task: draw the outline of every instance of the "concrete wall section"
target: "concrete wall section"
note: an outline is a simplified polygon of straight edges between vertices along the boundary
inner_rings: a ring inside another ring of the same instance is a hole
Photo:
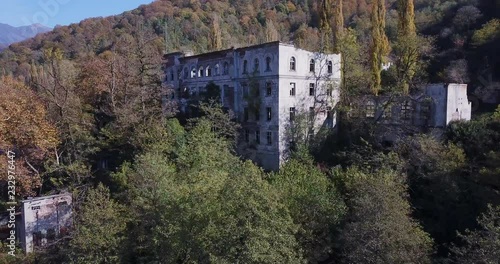
[[[26,253],[33,252],[35,245],[43,246],[59,235],[68,231],[72,224],[72,197],[70,193],[65,194],[36,198],[22,201],[22,220],[23,218],[21,237],[21,244]]]
[[[446,120],[446,125],[453,121],[462,120],[470,120],[471,118],[472,104],[468,101],[467,92],[467,84],[448,84],[447,89],[448,96],[447,97]]]

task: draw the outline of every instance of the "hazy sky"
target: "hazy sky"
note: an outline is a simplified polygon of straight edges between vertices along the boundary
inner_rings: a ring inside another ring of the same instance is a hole
[[[20,26],[33,24],[37,23],[52,27],[56,25],[67,25],[78,22],[86,18],[94,17],[107,16],[118,14],[131,10],[142,4],[147,4],[153,2],[153,0],[9,0],[3,1],[0,1],[0,23],[9,24],[13,26]]]

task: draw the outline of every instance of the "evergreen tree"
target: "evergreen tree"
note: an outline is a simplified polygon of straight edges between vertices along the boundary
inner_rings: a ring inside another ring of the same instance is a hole
[[[372,79],[371,87],[373,94],[378,95],[381,88],[381,79],[382,63],[384,62],[385,56],[387,56],[390,50],[389,43],[388,39],[385,32],[385,13],[386,15],[385,0],[375,0],[372,5],[372,12],[371,16],[372,24],[372,46],[371,57]]]
[[[371,173],[364,173],[355,168],[351,168],[344,172],[334,172],[346,191],[347,204],[350,209],[345,224],[340,234],[343,257],[341,263],[430,263],[433,242],[429,235],[423,231],[419,223],[411,218],[411,206],[407,199],[407,187],[396,172],[388,170]]]
[[[321,47],[323,52],[331,52],[333,48],[332,43],[333,30],[330,24],[330,18],[332,17],[331,10],[331,4],[330,0],[323,0],[321,4],[320,21],[320,31],[322,43]]]
[[[271,183],[279,192],[285,204],[289,210],[294,223],[299,225],[299,231],[296,236],[298,241],[301,245],[308,263],[316,263],[320,262],[329,256],[332,251],[333,242],[335,238],[332,230],[338,225],[346,210],[345,205],[335,187],[325,174],[315,165],[311,157],[307,154],[300,157],[296,157],[284,164],[280,171],[271,177]]]
[[[414,6],[413,0],[398,0],[398,14],[399,18],[398,23],[398,35],[401,36],[407,36],[416,35],[416,29],[414,19],[415,21]]]
[[[280,40],[279,39],[279,33],[271,19],[267,19],[266,22],[266,26],[265,30],[266,36],[266,42],[271,42]]]
[[[455,256],[455,263],[497,263],[500,259],[500,206],[489,205],[488,210],[477,219],[479,227],[477,230],[467,230],[463,233],[459,233],[459,237],[463,243],[462,247],[453,246],[452,251]]]
[[[409,93],[410,84],[415,74],[419,55],[419,45],[417,39],[416,29],[414,19],[415,21],[414,7],[413,0],[398,0],[398,41],[395,48],[397,59],[398,79],[405,95]]]
[[[333,52],[338,53],[340,52],[340,44],[344,31],[344,26],[343,5],[343,0],[336,0],[337,2],[334,8],[334,16],[333,37]]]
[[[214,51],[221,50],[222,48],[222,35],[220,25],[219,18],[217,15],[213,15],[212,21],[212,25],[209,37],[209,48],[208,46],[209,51]]]
[[[71,263],[119,263],[122,255],[120,252],[125,238],[124,233],[126,226],[126,219],[123,214],[124,210],[122,206],[111,199],[109,189],[100,183],[97,188],[89,191],[84,203],[78,211],[76,217],[76,221],[72,239],[69,243],[69,256],[71,259]]]

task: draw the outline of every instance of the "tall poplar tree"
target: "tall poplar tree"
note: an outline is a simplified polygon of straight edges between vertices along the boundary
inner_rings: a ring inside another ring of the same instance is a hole
[[[320,11],[321,9],[320,16],[320,31],[322,43],[321,48],[322,46],[322,51],[327,52],[332,52],[333,48],[332,41],[333,32],[332,28],[330,24],[330,18],[332,17],[332,13],[331,4],[330,0],[322,0],[321,6]]]
[[[279,39],[279,33],[276,27],[271,19],[267,19],[266,22],[265,34],[266,42],[278,41]]]
[[[209,48],[208,46],[209,51],[214,51],[223,49],[222,48],[222,35],[220,26],[219,17],[215,14],[212,19],[212,25],[209,37]]]
[[[398,71],[398,79],[404,94],[408,94],[409,92],[410,84],[415,74],[419,55],[419,47],[414,19],[415,19],[413,0],[398,0],[398,40],[395,48],[397,59],[396,63]]]
[[[340,53],[340,44],[341,38],[343,31],[344,25],[344,21],[342,8],[343,0],[335,0],[335,4],[333,6],[331,0],[324,0],[321,2],[320,13],[320,30],[321,36],[323,43],[322,47],[325,52],[329,52]],[[331,21],[332,17],[334,18],[332,28]]]
[[[340,53],[340,44],[343,33],[344,27],[343,5],[343,0],[336,0],[336,2],[333,13],[334,17],[333,36],[333,51],[336,53]]]
[[[374,94],[378,96],[381,86],[381,78],[382,64],[384,61],[384,57],[387,56],[390,50],[389,43],[388,39],[385,32],[385,12],[386,14],[385,1],[383,0],[374,0],[372,7],[371,22],[372,20],[372,45],[371,58],[372,78],[371,89]]]

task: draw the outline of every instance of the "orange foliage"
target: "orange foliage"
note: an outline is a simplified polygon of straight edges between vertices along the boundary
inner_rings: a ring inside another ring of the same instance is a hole
[[[15,152],[16,156],[16,185],[17,194],[22,197],[33,195],[33,189],[40,187],[41,183],[40,175],[38,171],[50,151],[58,145],[57,132],[54,126],[47,121],[46,116],[46,111],[33,92],[22,83],[10,77],[2,77],[0,80],[0,149],[4,152],[11,150]],[[0,159],[0,170],[5,171],[7,166],[7,157],[3,154]],[[6,181],[7,173],[1,173],[0,180],[2,184]]]

